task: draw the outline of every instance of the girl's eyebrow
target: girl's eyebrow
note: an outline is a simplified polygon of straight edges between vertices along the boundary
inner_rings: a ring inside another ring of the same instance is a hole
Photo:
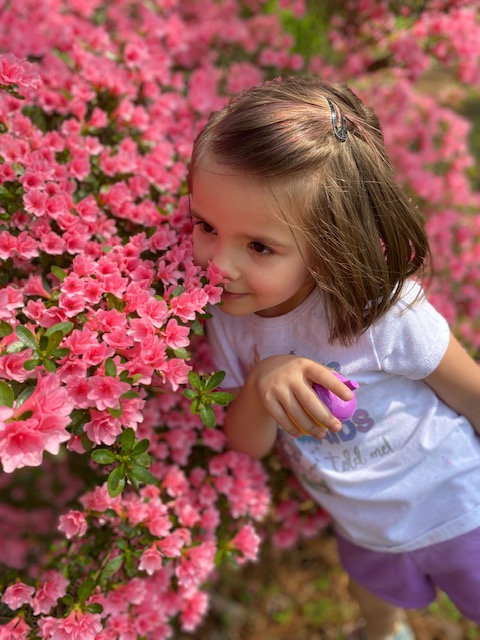
[[[276,238],[258,235],[253,235],[245,234],[245,238],[251,242],[256,242],[265,246],[274,248],[285,249],[289,247],[287,243],[280,241]],[[190,208],[190,215],[205,223],[210,224],[208,220],[197,211],[194,208]]]

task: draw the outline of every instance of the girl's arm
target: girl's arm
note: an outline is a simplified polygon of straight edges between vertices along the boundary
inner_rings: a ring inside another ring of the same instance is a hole
[[[256,364],[227,410],[224,425],[228,446],[257,458],[261,458],[272,449],[276,438],[278,425],[295,437],[305,434],[318,438],[323,438],[328,430],[337,431],[341,429],[342,423],[331,414],[312,389],[311,385],[315,382],[324,386],[344,400],[352,399],[352,391],[336,378],[327,367],[306,358],[289,355],[269,357]]]
[[[446,404],[468,419],[480,435],[480,367],[468,354],[452,334],[447,349],[437,369],[424,380]]]

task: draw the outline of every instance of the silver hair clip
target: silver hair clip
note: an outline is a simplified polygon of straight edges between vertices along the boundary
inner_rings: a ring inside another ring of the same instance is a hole
[[[348,134],[347,124],[346,119],[342,111],[338,109],[341,119],[341,126],[338,126],[337,121],[337,112],[333,103],[329,98],[326,98],[330,108],[331,112],[332,127],[336,138],[343,142],[347,140]]]

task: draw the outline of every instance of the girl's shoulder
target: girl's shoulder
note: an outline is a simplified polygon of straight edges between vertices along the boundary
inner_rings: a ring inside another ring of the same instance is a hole
[[[413,379],[420,379],[429,375],[438,365],[448,346],[450,335],[450,329],[446,320],[430,302],[420,284],[414,281],[409,281],[404,285],[401,295],[388,312],[369,329],[368,333],[381,368],[391,373],[404,375]]]

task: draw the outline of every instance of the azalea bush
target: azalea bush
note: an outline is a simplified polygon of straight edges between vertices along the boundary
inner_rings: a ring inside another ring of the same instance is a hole
[[[220,426],[224,408],[232,397],[221,389],[223,374],[213,369],[204,335],[208,304],[219,303],[223,280],[213,265],[203,272],[192,261],[186,173],[193,140],[210,113],[242,89],[275,76],[306,72],[349,83],[378,112],[399,177],[426,212],[437,274],[428,293],[473,354],[480,349],[480,254],[479,196],[469,182],[475,162],[468,149],[468,123],[454,110],[480,86],[478,2],[420,2],[417,14],[394,3],[362,0],[335,4],[319,23],[329,44],[324,50],[310,50],[301,35],[315,16],[301,0],[229,0],[18,0],[4,5],[0,25],[0,479],[1,638],[127,640],[172,638],[177,631],[194,632],[203,620],[218,569],[227,563],[240,564],[257,559],[261,541],[285,548],[301,535],[314,535],[328,523],[327,515],[312,505],[275,455],[265,465],[226,449]],[[449,72],[448,86],[429,93],[420,84],[439,61]]]

